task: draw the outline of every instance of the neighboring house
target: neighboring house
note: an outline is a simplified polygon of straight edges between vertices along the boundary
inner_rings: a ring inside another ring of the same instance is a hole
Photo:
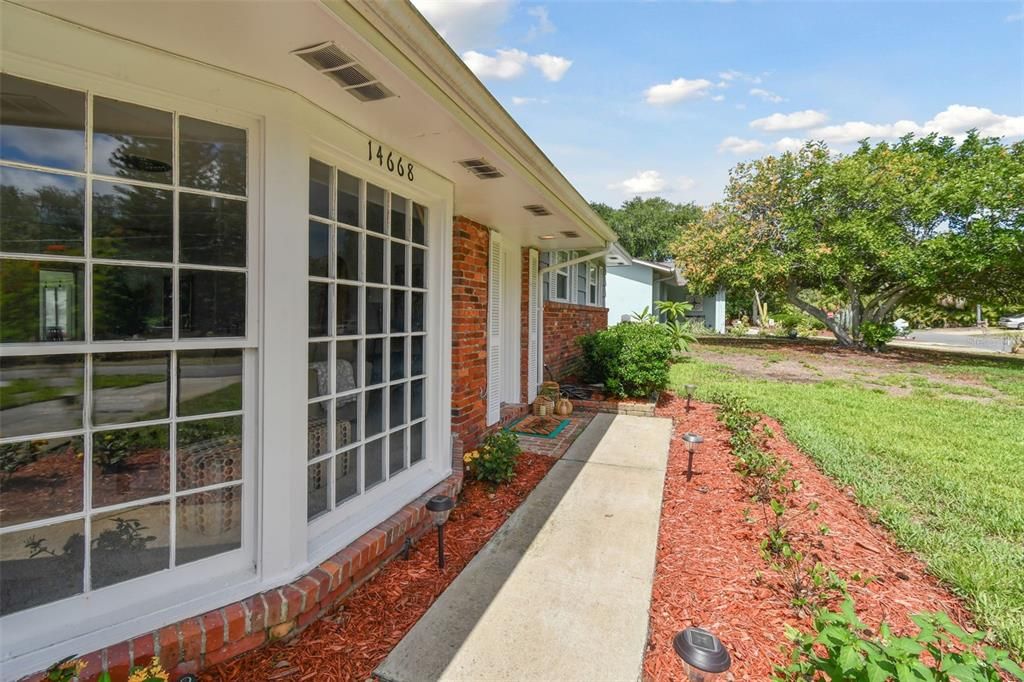
[[[430,523],[423,505],[430,494],[460,489],[462,452],[535,397],[544,362],[580,335],[605,324],[603,271],[615,235],[409,3],[350,0],[271,2],[28,2],[0,4],[3,67],[0,166],[2,185],[0,380],[6,395],[0,418],[0,662],[5,680],[36,671],[70,654],[87,656],[86,680],[108,669],[124,680],[129,666],[156,655],[177,674],[214,664],[306,625],[354,589]],[[570,251],[565,268],[541,272],[549,251]]]
[[[686,281],[672,263],[656,263],[633,258],[629,264],[616,265],[608,269],[606,301],[608,310],[608,325],[615,325],[647,307],[651,312],[656,312],[655,301],[683,301],[691,303],[693,307],[687,318],[701,321],[709,328],[718,333],[725,333],[726,312],[725,307],[726,294],[724,289],[719,289],[713,297],[691,294],[686,285]]]

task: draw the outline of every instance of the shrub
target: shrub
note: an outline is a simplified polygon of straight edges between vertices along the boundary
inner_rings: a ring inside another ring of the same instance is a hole
[[[478,450],[467,452],[464,456],[464,462],[473,476],[479,480],[497,485],[511,481],[515,476],[515,469],[516,461],[521,451],[518,438],[513,432],[502,430],[486,436],[482,444]]]
[[[671,333],[664,325],[639,323],[621,323],[611,328],[582,337],[578,341],[584,353],[587,379],[592,382],[603,383],[608,391],[621,397],[646,397],[665,388],[669,380],[669,364],[674,352],[674,341]]]
[[[865,347],[875,350],[879,350],[883,347],[897,335],[897,331],[893,324],[864,322],[860,326],[862,341]]]

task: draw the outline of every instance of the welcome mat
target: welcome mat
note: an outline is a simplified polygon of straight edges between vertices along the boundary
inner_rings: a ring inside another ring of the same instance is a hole
[[[536,437],[553,438],[557,437],[561,432],[569,423],[571,419],[563,419],[551,416],[544,416],[528,415],[516,421],[508,427],[510,431],[517,433]]]

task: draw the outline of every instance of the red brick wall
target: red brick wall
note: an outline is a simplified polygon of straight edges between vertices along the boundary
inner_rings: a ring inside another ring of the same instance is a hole
[[[543,316],[543,346],[544,362],[557,379],[577,373],[582,359],[582,353],[575,340],[580,336],[607,328],[608,309],[604,307],[597,307],[545,301]],[[550,375],[545,371],[542,379],[547,380]]]
[[[453,221],[452,272],[452,383],[451,412],[453,433],[457,434],[467,450],[475,448],[486,431],[487,346],[486,342],[488,302],[488,262],[489,232],[486,226],[460,216]]]

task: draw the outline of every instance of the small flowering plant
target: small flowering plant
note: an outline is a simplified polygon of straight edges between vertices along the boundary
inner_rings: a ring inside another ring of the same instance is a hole
[[[157,657],[153,657],[148,665],[144,666],[137,666],[133,668],[126,682],[169,682],[170,676],[162,667]],[[98,679],[97,682],[114,682],[108,672],[104,672]]]
[[[521,451],[517,436],[509,431],[503,430],[488,435],[480,448],[465,453],[463,458],[467,471],[480,481],[484,481],[495,485],[509,482],[514,478],[516,461]]]

